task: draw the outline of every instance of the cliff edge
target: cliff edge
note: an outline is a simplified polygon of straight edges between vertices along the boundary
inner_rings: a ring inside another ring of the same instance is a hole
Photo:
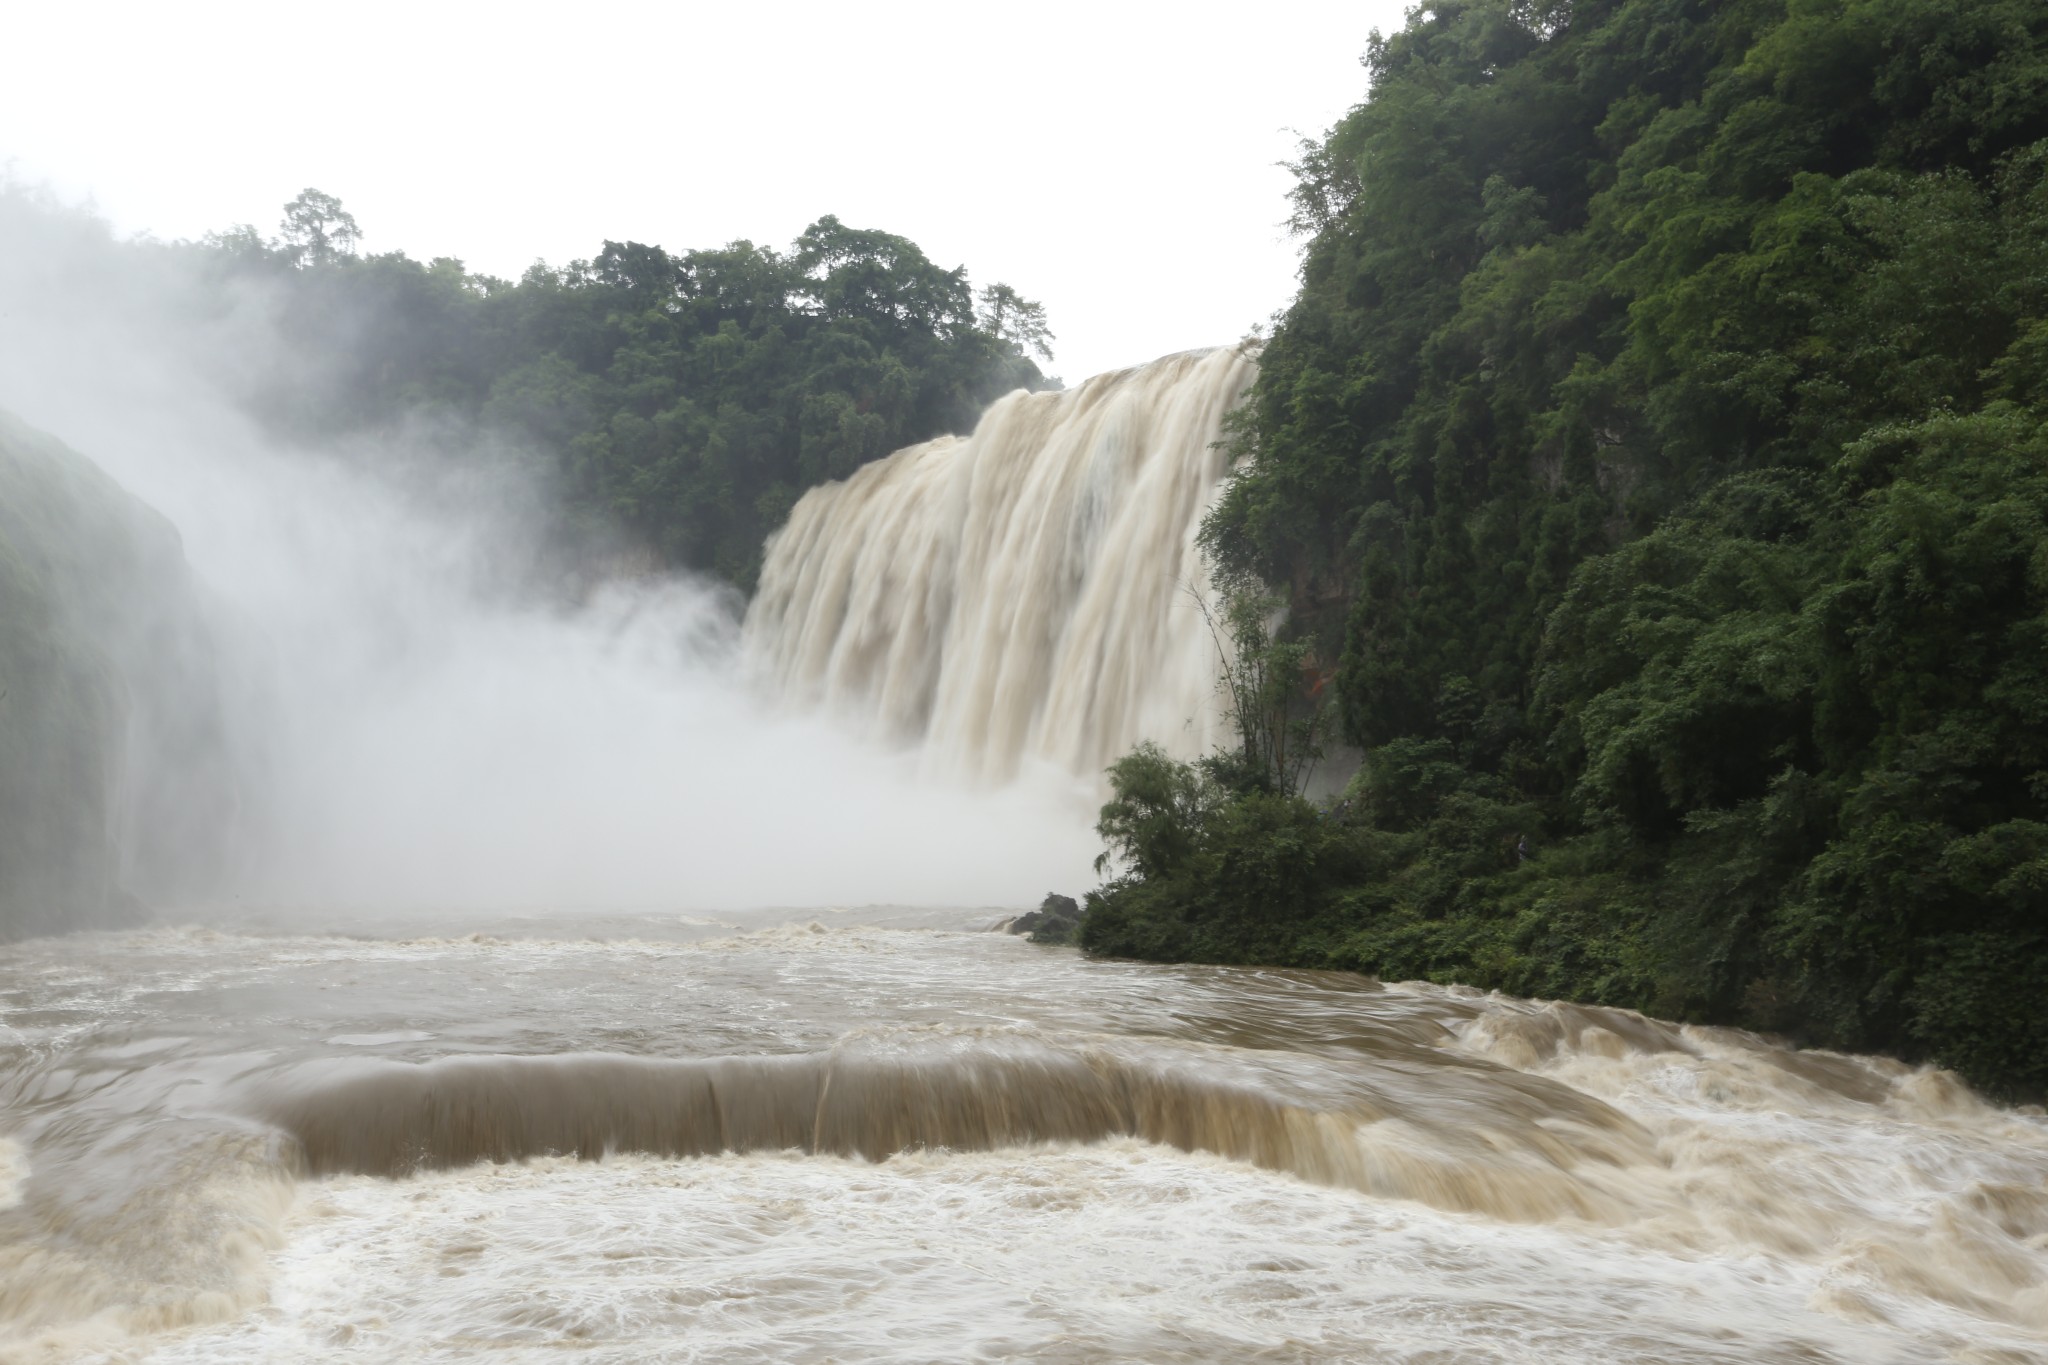
[[[0,412],[0,939],[131,922],[143,913],[139,901],[199,892],[220,873],[235,809],[219,680],[205,615],[176,528],[84,457],[5,412]]]

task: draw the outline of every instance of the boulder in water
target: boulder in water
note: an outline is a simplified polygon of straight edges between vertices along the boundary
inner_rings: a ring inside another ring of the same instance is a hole
[[[1073,943],[1081,918],[1081,906],[1071,897],[1050,893],[1044,899],[1039,909],[1017,917],[1008,926],[1008,932],[1027,936],[1034,943],[1062,945]]]

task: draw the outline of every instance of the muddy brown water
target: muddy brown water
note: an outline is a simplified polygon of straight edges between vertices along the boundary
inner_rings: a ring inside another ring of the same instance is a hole
[[[1984,1103],[1946,1074],[1610,1012],[1334,974],[1099,963],[988,931],[996,912],[862,909],[705,918],[670,915],[345,920],[331,933],[260,921],[33,941],[0,948],[0,1360],[1162,1360],[1839,1362],[2048,1360],[2048,1120]]]

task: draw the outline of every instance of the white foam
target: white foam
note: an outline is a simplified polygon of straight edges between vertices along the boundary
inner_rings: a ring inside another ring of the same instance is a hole
[[[882,1164],[792,1156],[485,1166],[396,1183],[352,1177],[307,1189],[267,1312],[166,1346],[152,1361],[405,1359],[626,1360],[1246,1359],[1525,1362],[1654,1359],[1671,1362],[1906,1361],[1930,1344],[1814,1310],[1818,1271],[1789,1261],[1647,1255],[1588,1234],[1484,1222],[1322,1189],[1214,1159],[1121,1141],[1092,1148],[908,1156]]]
[[[21,1144],[10,1138],[0,1137],[0,1211],[18,1207],[22,1200],[22,1191],[30,1173],[27,1151]]]

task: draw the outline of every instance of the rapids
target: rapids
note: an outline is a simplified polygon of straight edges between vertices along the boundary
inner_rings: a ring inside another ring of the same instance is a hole
[[[0,1351],[5,1360],[1187,1360],[1816,1362],[2029,1361],[2048,1356],[2048,1119],[1985,1104],[1944,1074],[1631,1015],[1336,974],[1098,962],[989,931],[996,912],[865,909],[699,919],[662,915],[356,921],[328,934],[253,921],[27,941],[0,948]]]
[[[744,624],[744,648],[766,691],[803,710],[820,704],[878,738],[919,745],[926,769],[946,777],[1002,783],[1033,760],[1091,778],[1144,738],[1189,758],[1210,751],[1219,731],[1217,648],[1197,603],[1210,589],[1195,535],[1226,467],[1222,423],[1253,378],[1255,364],[1239,349],[1178,354],[1056,393],[1015,393],[991,406],[969,438],[946,437],[902,450],[805,494],[768,544],[761,582]]]

